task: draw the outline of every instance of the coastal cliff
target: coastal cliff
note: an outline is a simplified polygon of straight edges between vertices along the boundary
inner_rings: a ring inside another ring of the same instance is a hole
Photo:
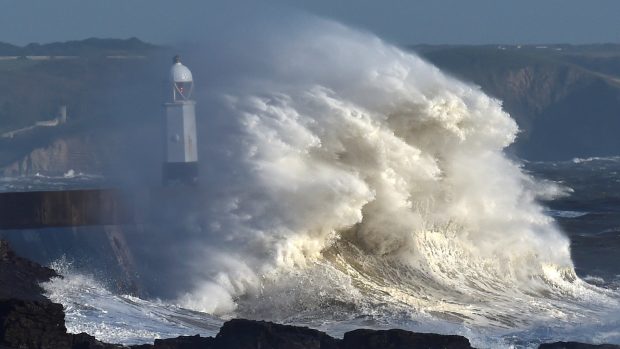
[[[0,140],[0,171],[6,175],[26,174],[42,170],[67,170],[82,166],[98,169],[106,159],[90,157],[88,161],[62,152],[123,153],[134,148],[136,135],[150,145],[150,152],[160,154],[156,140],[160,138],[159,117],[164,99],[162,66],[167,66],[172,49],[147,44],[136,39],[124,40],[89,40],[20,47],[0,44],[0,56],[18,57],[10,60],[0,60],[0,134],[50,119],[61,104],[67,106],[68,125],[48,129],[43,134],[21,140]],[[446,72],[480,87],[486,93],[502,101],[504,108],[517,122],[522,132],[511,150],[519,157],[529,160],[567,160],[578,157],[615,155],[620,146],[616,130],[620,129],[620,45],[474,46],[440,46],[418,45],[410,48]],[[126,130],[132,131],[118,135],[118,143],[99,142],[98,135]],[[75,145],[75,136],[81,137],[88,132],[95,141],[83,142],[86,146]],[[18,58],[30,54],[47,55],[45,60],[30,60]]]
[[[616,134],[620,124],[620,45],[520,45],[508,46],[489,45],[485,46],[414,46],[414,50],[444,71],[481,87],[484,92],[502,101],[504,109],[517,121],[522,132],[511,149],[517,155],[528,160],[567,160],[577,157],[604,156],[615,155],[620,147],[620,139]]]
[[[104,161],[100,155],[98,148],[90,139],[83,137],[71,137],[64,139],[56,139],[49,145],[33,149],[20,159],[12,162],[3,167],[2,172],[3,176],[11,177],[36,175],[38,173],[56,174],[61,175],[71,170],[88,173],[101,173],[104,169],[103,165]]]

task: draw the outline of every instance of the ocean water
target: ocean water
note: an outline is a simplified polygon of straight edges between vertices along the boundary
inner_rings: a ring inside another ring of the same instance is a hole
[[[83,189],[97,187],[104,187],[109,184],[105,178],[99,175],[89,174],[74,171],[72,169],[63,174],[47,174],[37,173],[33,175],[13,177],[0,177],[0,192],[17,192],[30,191],[53,190],[78,189]]]
[[[576,158],[566,162],[530,163],[525,166],[538,177],[547,179],[567,188],[567,196],[553,200],[544,200],[543,204],[548,208],[547,213],[554,218],[565,233],[571,238],[571,253],[577,274],[590,283],[617,290],[620,286],[620,257],[617,253],[620,242],[620,157],[596,157],[585,159]]]
[[[365,306],[332,299],[329,295],[339,293],[330,287],[352,287],[350,280],[332,280],[328,283],[321,279],[338,274],[326,272],[320,268],[340,268],[338,258],[350,258],[371,264],[362,251],[349,250],[346,257],[339,256],[346,248],[339,242],[326,253],[329,266],[319,266],[318,275],[289,275],[298,285],[280,280],[280,290],[266,299],[236,299],[248,308],[243,315],[253,318],[271,318],[259,316],[264,308],[290,307],[291,297],[301,303],[307,301],[307,308],[293,306],[289,309],[282,308],[273,319],[286,323],[310,326],[340,337],[344,332],[360,327],[377,329],[400,328],[417,331],[464,335],[480,348],[535,348],[539,343],[561,340],[571,340],[595,343],[620,343],[620,261],[617,253],[620,245],[620,158],[601,158],[588,161],[579,160],[560,162],[524,162],[523,167],[525,171],[543,182],[550,181],[557,185],[562,194],[552,199],[541,200],[546,215],[553,218],[569,238],[576,277],[574,289],[561,290],[557,295],[550,291],[525,296],[507,288],[493,292],[492,313],[472,294],[461,294],[458,290],[442,289],[431,279],[419,281],[415,275],[381,275],[358,275],[355,294],[367,288],[376,300]],[[229,316],[218,316],[185,308],[178,302],[170,300],[146,299],[109,291],[108,283],[83,270],[77,270],[67,260],[61,259],[51,264],[66,277],[44,285],[51,299],[64,305],[67,316],[67,327],[72,333],[87,332],[105,341],[132,344],[149,342],[156,338],[198,334],[212,337]],[[428,300],[405,299],[405,290],[426,287],[442,296],[437,305],[411,306]],[[413,278],[412,285],[403,284],[402,295],[385,281],[394,278],[402,282]],[[459,293],[464,307],[457,306],[457,301],[446,301],[450,293]],[[322,283],[325,287],[315,295],[308,295],[317,289],[308,283]],[[389,304],[396,294],[403,298],[400,305]],[[28,183],[28,178],[22,178],[20,183]],[[316,298],[324,298],[318,305]],[[359,269],[359,274],[364,267],[352,266]],[[476,306],[481,313],[476,315]]]
[[[80,261],[70,258],[56,260],[53,265],[66,276],[45,285],[51,299],[67,308],[67,327],[74,332],[87,331],[108,342],[137,343],[183,334],[213,335],[225,319],[241,317],[310,326],[338,336],[353,328],[402,328],[410,330],[464,335],[479,348],[535,347],[541,342],[560,340],[620,343],[618,274],[618,158],[597,158],[551,163],[529,163],[507,157],[504,150],[518,137],[517,123],[502,109],[501,102],[486,95],[479,88],[449,76],[427,62],[372,35],[325,20],[310,19],[289,27],[256,31],[264,40],[230,39],[225,47],[205,47],[211,56],[203,62],[206,71],[226,71],[226,84],[214,80],[208,92],[197,91],[196,98],[209,117],[207,127],[202,130],[201,159],[208,165],[203,173],[201,195],[208,195],[206,205],[127,239],[148,296],[138,298],[115,291],[104,272],[79,267]],[[228,70],[211,62],[232,62],[245,68]],[[16,180],[4,180],[15,188]]]

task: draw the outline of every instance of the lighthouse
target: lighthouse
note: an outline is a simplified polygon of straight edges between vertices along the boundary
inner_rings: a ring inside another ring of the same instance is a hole
[[[170,73],[171,101],[164,103],[165,113],[164,127],[165,131],[165,144],[163,170],[163,181],[165,185],[182,184],[196,184],[198,180],[198,160],[195,110],[195,103],[192,99],[193,85],[193,79],[191,71],[181,63],[179,55],[174,57]]]

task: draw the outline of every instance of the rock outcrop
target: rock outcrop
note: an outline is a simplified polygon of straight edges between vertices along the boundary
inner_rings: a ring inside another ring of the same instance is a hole
[[[261,321],[256,321],[240,319],[235,319],[225,323],[220,330],[214,341],[214,348],[227,348],[250,349],[257,348],[270,349],[286,348],[295,349],[336,349],[340,348],[339,341],[320,331],[304,327],[290,326]]]
[[[64,314],[62,305],[49,302],[50,301],[37,301],[12,299],[0,301],[0,343],[10,348],[71,348],[72,338],[67,333],[64,322]]]
[[[469,342],[465,337],[454,335],[443,335],[428,333],[416,333],[404,330],[396,329],[379,331],[366,329],[359,329],[345,333],[340,349],[376,349],[381,348],[388,349],[421,348],[440,348],[449,349],[472,348]]]
[[[336,339],[320,331],[304,327],[282,325],[269,322],[239,319],[235,319],[225,323],[215,338],[206,338],[197,336],[160,340],[156,340],[153,345],[134,346],[133,349],[192,349],[196,348],[221,349],[360,349],[400,349],[423,348],[461,349],[472,348],[467,338],[459,336],[419,333],[415,333],[403,330],[379,330],[361,329],[346,333],[343,339]]]
[[[198,335],[193,336],[180,336],[176,338],[164,339],[159,339],[155,340],[153,345],[149,344],[139,345],[130,347],[133,349],[153,349],[151,348],[160,349],[211,349],[216,348],[214,342],[214,338],[210,337],[202,337]]]
[[[49,268],[43,267],[38,264],[18,256],[10,249],[8,243],[0,239],[0,300],[13,299],[36,301],[48,301],[42,294],[43,290],[39,285],[40,282],[49,281],[50,278],[59,276],[55,271]]]
[[[39,283],[48,281],[53,277],[60,277],[55,271],[18,256],[12,251],[6,241],[0,239],[0,349],[25,348],[50,349],[95,348],[107,349],[114,348],[120,348],[120,346],[104,344],[87,334],[68,334],[65,325],[65,316],[62,305],[50,302],[44,295]]]

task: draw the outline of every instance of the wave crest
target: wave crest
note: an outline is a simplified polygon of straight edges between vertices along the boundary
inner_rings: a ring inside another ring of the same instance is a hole
[[[392,309],[502,326],[514,326],[534,316],[569,316],[572,305],[563,310],[561,298],[591,298],[597,293],[574,275],[568,240],[535,201],[541,187],[502,152],[514,140],[519,129],[500,104],[476,87],[453,79],[413,54],[407,53],[376,38],[327,21],[318,20],[265,45],[266,50],[253,53],[264,57],[254,71],[247,69],[230,88],[221,91],[213,123],[225,125],[230,132],[208,145],[209,165],[231,170],[227,175],[210,180],[218,192],[207,211],[209,226],[202,244],[196,244],[196,288],[179,298],[184,305],[217,314],[237,314],[283,320],[319,314],[324,306],[342,315]]]

